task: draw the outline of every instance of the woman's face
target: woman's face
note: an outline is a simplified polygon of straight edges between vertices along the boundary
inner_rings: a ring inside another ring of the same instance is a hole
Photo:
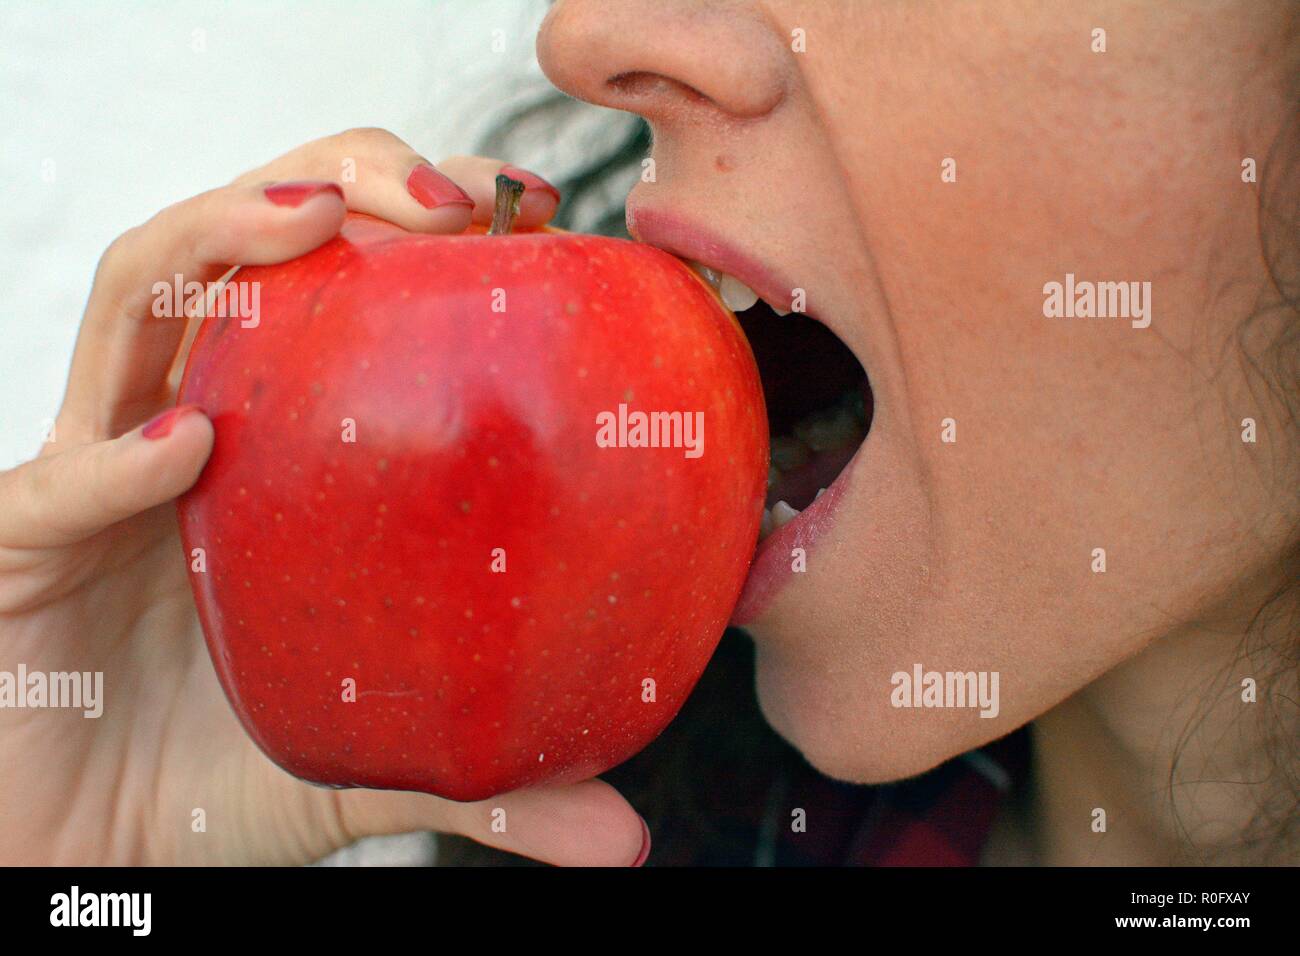
[[[1283,114],[1285,8],[1265,3],[1077,3],[1072,0],[560,0],[543,27],[538,50],[550,79],[574,96],[644,115],[654,125],[653,180],[640,182],[629,199],[629,226],[638,238],[737,274],[782,307],[804,289],[807,311],[832,329],[866,369],[876,408],[865,442],[824,499],[763,543],[739,612],[757,643],[760,700],[770,721],[826,773],[865,782],[913,773],[1015,728],[1186,621],[1215,611],[1245,577],[1278,557],[1285,542],[1268,446],[1282,422],[1236,340],[1265,288],[1257,221],[1258,184],[1243,181],[1243,161],[1254,159],[1262,179]],[[892,674],[923,670],[1000,673],[997,717],[957,708],[918,711],[891,706]],[[1109,318],[1054,313],[1044,286],[1052,282],[1083,312],[1086,283],[1124,283],[1100,290]],[[1257,442],[1243,442],[1242,419],[1255,418]]]

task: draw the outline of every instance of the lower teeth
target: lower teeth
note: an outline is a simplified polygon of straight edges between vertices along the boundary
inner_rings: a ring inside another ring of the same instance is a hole
[[[810,457],[810,447],[799,439],[791,436],[776,436],[771,439],[770,447],[771,465],[779,471],[789,471],[799,467],[807,462]]]
[[[780,528],[799,514],[799,511],[795,509],[782,499],[773,506],[772,511],[773,523],[776,528]]]
[[[833,450],[844,446],[859,436],[860,424],[850,410],[840,406],[828,415],[822,414],[806,419],[795,427],[795,435],[804,444],[814,452]]]
[[[862,442],[866,431],[866,417],[863,395],[859,390],[844,393],[838,405],[808,415],[793,427],[794,435],[773,435],[770,441],[770,465],[767,485],[769,490],[777,486],[785,474],[800,468],[809,462],[816,453],[838,450]]]
[[[799,515],[800,511],[795,509],[782,499],[776,503],[772,508],[763,510],[760,526],[759,540],[763,540],[773,532],[779,529]]]

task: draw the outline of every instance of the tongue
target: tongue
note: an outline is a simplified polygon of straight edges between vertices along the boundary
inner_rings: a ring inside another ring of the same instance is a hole
[[[857,442],[847,446],[815,453],[804,464],[785,472],[780,472],[778,479],[768,491],[766,503],[769,508],[781,499],[797,510],[802,510],[811,504],[819,490],[831,484],[852,458],[858,447]]]

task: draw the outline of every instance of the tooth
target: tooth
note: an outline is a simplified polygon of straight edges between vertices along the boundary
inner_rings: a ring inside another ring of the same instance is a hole
[[[759,539],[761,540],[769,536],[774,529],[773,518],[771,510],[764,508],[762,513],[759,534]]]
[[[770,455],[772,464],[781,471],[790,471],[806,463],[810,456],[810,448],[798,438],[790,436],[778,436],[771,439],[770,448]]]
[[[771,509],[774,528],[778,529],[786,524],[798,515],[799,511],[795,509],[783,500],[776,503]]]
[[[689,261],[690,267],[703,277],[706,281],[716,289],[719,287],[721,280],[721,274],[699,262],[693,261]]]
[[[819,489],[815,496],[814,500],[818,499],[824,494],[827,489],[823,487]]]
[[[774,306],[771,306],[772,310],[777,316],[784,317],[792,314],[790,310],[785,309]]]
[[[852,412],[846,409],[841,408],[826,412],[820,412],[808,417],[794,427],[796,436],[815,452],[831,450],[843,447],[860,436],[860,428]]]
[[[767,486],[768,490],[775,486],[779,481],[781,477],[781,473],[774,465],[770,465],[767,480]]]
[[[731,311],[740,312],[751,308],[758,300],[757,294],[747,286],[730,275],[722,275],[719,290],[724,302]]]

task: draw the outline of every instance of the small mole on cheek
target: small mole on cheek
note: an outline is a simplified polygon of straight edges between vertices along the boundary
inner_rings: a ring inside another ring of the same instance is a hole
[[[715,168],[721,172],[727,172],[732,171],[735,167],[733,160],[725,154],[719,154],[715,160]]]

